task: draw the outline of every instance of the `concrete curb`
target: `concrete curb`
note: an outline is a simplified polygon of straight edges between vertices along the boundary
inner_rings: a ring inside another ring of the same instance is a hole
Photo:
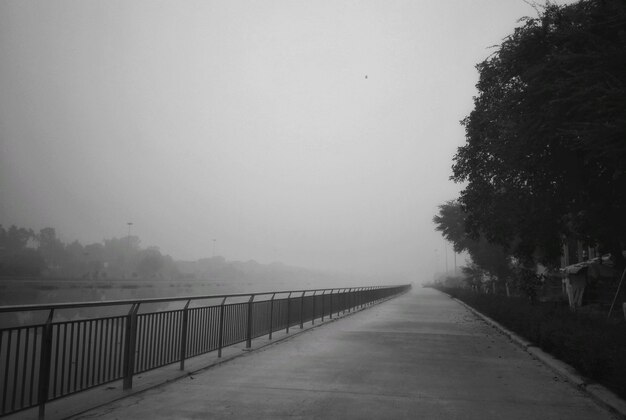
[[[575,368],[545,352],[536,345],[523,338],[477,310],[460,300],[449,295],[448,296],[466,308],[472,313],[480,318],[506,336],[514,343],[545,365],[575,387],[586,393],[597,403],[621,418],[626,419],[626,402],[607,388],[588,379],[581,375]]]

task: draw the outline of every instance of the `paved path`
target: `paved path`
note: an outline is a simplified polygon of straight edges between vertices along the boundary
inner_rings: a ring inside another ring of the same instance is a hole
[[[607,419],[614,418],[572,386],[557,377],[547,368],[450,298],[432,289],[420,289],[333,323],[308,331],[289,340],[251,353],[193,376],[104,406],[77,417],[83,419],[164,419],[247,418],[390,419]]]

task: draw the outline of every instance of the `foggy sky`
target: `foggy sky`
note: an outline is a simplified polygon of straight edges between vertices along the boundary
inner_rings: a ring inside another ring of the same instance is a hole
[[[0,3],[0,224],[35,228],[54,227],[64,241],[94,242],[127,235],[127,221],[144,246],[155,245],[179,260],[212,256],[214,238],[217,254],[231,260],[281,261],[293,265],[358,273],[403,274],[419,282],[444,264],[443,241],[431,222],[439,204],[456,197],[461,187],[449,181],[451,158],[465,136],[459,121],[470,112],[478,74],[473,66],[487,57],[523,16],[536,14],[523,0],[371,1],[91,1],[5,0]]]

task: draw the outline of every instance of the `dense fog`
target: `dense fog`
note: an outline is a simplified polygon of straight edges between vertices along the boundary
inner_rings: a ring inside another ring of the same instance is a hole
[[[250,271],[256,267],[297,267],[301,285],[414,282],[431,281],[434,272],[453,268],[453,253],[434,230],[432,219],[440,203],[455,197],[461,187],[449,181],[451,158],[465,136],[459,121],[470,112],[478,74],[474,69],[511,30],[520,16],[536,14],[524,0],[497,0],[429,2],[403,1],[269,1],[162,1],[19,1],[0,2],[0,223],[5,228],[14,225],[38,231],[51,226],[62,243],[80,242],[81,246],[134,237],[143,249],[153,249],[179,263],[178,270],[195,270],[193,261],[204,258]]]

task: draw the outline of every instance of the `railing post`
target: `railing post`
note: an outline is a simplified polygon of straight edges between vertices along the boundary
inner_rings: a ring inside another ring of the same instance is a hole
[[[337,289],[337,293],[335,293],[336,297],[336,313],[337,317],[339,317],[341,313],[341,299],[342,301],[341,290],[343,289]]]
[[[314,291],[312,297],[312,324],[310,325],[314,325],[315,316],[316,302],[316,292],[318,291]]]
[[[40,357],[38,392],[38,400],[39,410],[38,419],[43,420],[45,416],[45,405],[48,399],[50,376],[51,357],[52,347],[52,322],[54,314],[54,309],[51,309],[47,320],[42,332],[42,343]]]
[[[292,292],[290,292],[287,298],[287,320],[286,333],[289,333],[290,319],[290,315],[291,299],[290,299]]]
[[[325,312],[325,294],[326,290],[325,288],[322,292],[322,304],[321,317],[321,321],[324,322]]]
[[[269,328],[269,340],[273,339],[272,338],[273,326],[273,321],[274,303],[275,293],[274,293],[271,298],[270,301],[270,309]]]
[[[342,305],[343,307],[342,314],[345,314],[347,303],[347,298],[348,296],[346,292],[346,289],[344,288],[342,293],[343,295],[343,299]]]
[[[300,329],[303,329],[303,325],[304,309],[304,296],[306,292],[307,291],[303,291],[301,296],[300,299]]]
[[[134,371],[135,353],[137,330],[137,314],[140,304],[141,303],[134,303],[131,307],[127,316],[127,319],[125,335],[124,367],[123,388],[125,390],[132,388],[132,384]]]
[[[333,291],[335,289],[331,289],[330,292],[329,297],[330,301],[329,310],[330,308],[329,318],[331,319],[333,318],[332,313],[333,315],[333,307],[332,303],[333,303],[332,297]]]
[[[181,339],[179,349],[180,347],[180,370],[184,370],[184,364],[186,355],[186,351],[188,331],[188,309],[191,300],[188,300],[183,310],[182,322],[181,331]]]
[[[224,322],[225,302],[227,298],[228,297],[224,297],[220,305],[219,331],[218,332],[218,358],[222,356],[223,340]]]
[[[349,288],[348,291],[347,300],[348,300],[347,304],[348,308],[348,312],[350,313],[352,308],[352,288]]]
[[[352,288],[349,288],[347,294],[347,306],[348,312],[351,312],[352,306]]]
[[[253,314],[253,300],[255,296],[256,295],[252,294],[248,302],[248,307],[247,305],[248,311],[247,323],[246,344],[246,348],[251,348],[252,332]]]
[[[343,290],[345,289],[339,289],[338,296],[337,294],[338,300],[337,316],[340,316],[342,312],[343,300]]]

